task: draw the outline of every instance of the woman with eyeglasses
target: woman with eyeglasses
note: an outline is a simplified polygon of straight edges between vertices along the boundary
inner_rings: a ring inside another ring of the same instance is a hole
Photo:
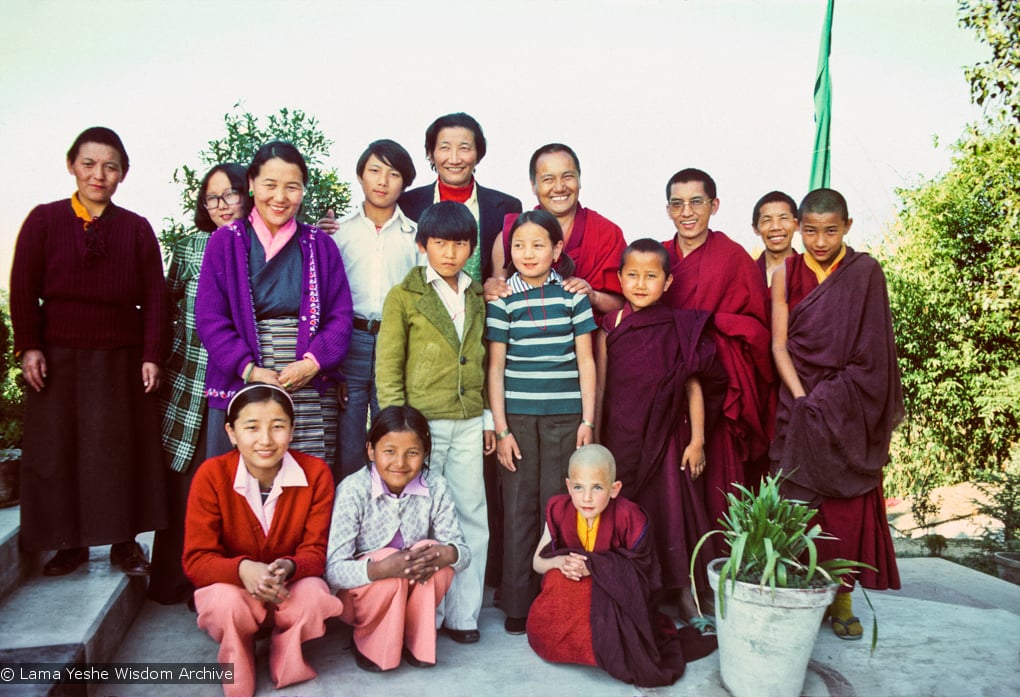
[[[194,217],[196,231],[182,239],[175,247],[166,278],[171,310],[172,341],[160,397],[162,420],[163,459],[167,469],[167,497],[169,526],[155,535],[149,595],[151,599],[164,604],[183,602],[191,597],[193,589],[181,566],[185,509],[191,480],[195,470],[206,458],[206,420],[205,375],[208,356],[198,336],[195,325],[195,303],[202,260],[212,232],[249,214],[252,204],[247,187],[245,167],[235,163],[223,163],[215,166],[205,175],[199,186]]]
[[[134,535],[166,526],[164,481],[159,438],[158,392],[165,339],[165,291],[159,246],[148,220],[113,203],[112,198],[129,170],[129,159],[119,135],[105,127],[92,127],[79,134],[67,152],[66,167],[76,182],[76,191],[68,198],[37,206],[26,218],[17,240],[11,276],[10,301],[16,351],[28,389],[25,406],[21,487],[21,545],[28,551],[58,550],[42,569],[45,576],[67,575],[89,560],[89,546],[111,545],[109,562],[131,576],[147,576],[150,567]]]
[[[337,436],[336,383],[339,365],[346,354],[352,331],[353,309],[349,284],[337,246],[327,234],[298,220],[309,175],[307,164],[295,145],[275,140],[260,147],[247,171],[247,190],[254,200],[250,213],[213,232],[206,248],[196,298],[196,329],[209,355],[205,378],[208,411],[206,456],[219,456],[232,448],[225,429],[226,403],[248,382],[261,382],[281,387],[293,397],[296,413],[293,448],[333,463]]]

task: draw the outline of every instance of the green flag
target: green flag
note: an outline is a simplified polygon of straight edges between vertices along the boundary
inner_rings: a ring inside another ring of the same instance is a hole
[[[834,0],[828,0],[825,20],[822,31],[814,89],[815,119],[816,128],[809,190],[830,186],[831,165],[830,150],[831,98],[831,81],[829,69],[829,61]]]

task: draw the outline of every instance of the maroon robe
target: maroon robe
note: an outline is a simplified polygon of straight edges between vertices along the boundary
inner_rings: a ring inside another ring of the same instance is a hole
[[[616,313],[608,315],[604,323],[608,361],[600,442],[612,452],[617,462],[617,477],[623,484],[622,491],[648,513],[655,531],[656,550],[662,569],[663,589],[673,590],[690,586],[690,550],[713,525],[705,507],[704,477],[692,480],[689,470],[681,470],[683,452],[691,440],[685,384],[692,375],[698,377],[704,394],[707,436],[720,415],[729,380],[716,356],[715,344],[709,336],[711,317],[710,313],[672,309],[660,303],[628,315],[615,327]],[[700,583],[707,583],[707,576],[701,573]],[[701,555],[706,561],[714,557],[708,553]]]
[[[822,285],[798,254],[786,260],[787,298],[789,309],[787,349],[807,395],[795,401],[784,384],[780,388],[775,437],[770,453],[774,470],[788,475],[783,484],[784,494],[819,506],[818,524],[840,539],[818,544],[819,559],[843,558],[869,563],[880,571],[861,570],[859,577],[863,586],[876,589],[899,588],[899,578],[882,495],[882,470],[887,462],[892,431],[903,417],[903,400],[886,285],[880,265],[871,257],[847,247],[846,256]]]
[[[566,580],[557,569],[544,574],[542,591],[530,609],[527,626],[529,642],[539,656],[548,661],[589,664],[592,655],[597,665],[619,680],[647,687],[672,685],[684,672],[686,659],[695,660],[715,651],[716,637],[701,637],[697,631],[687,627],[679,633],[666,633],[651,600],[658,589],[659,575],[646,516],[637,505],[621,497],[613,498],[601,515],[595,546],[592,552],[585,551],[577,534],[577,511],[567,494],[551,497],[546,510],[546,518],[552,540],[541,552],[545,558],[573,552],[587,556],[590,575],[579,582]],[[587,635],[591,637],[591,652],[567,653],[566,649]],[[584,593],[590,593],[590,607],[584,606]]]
[[[662,301],[677,309],[700,310],[713,313],[714,333],[718,356],[729,378],[728,390],[723,407],[723,419],[707,441],[706,453],[705,488],[709,495],[706,502],[711,521],[719,520],[726,508],[725,492],[735,492],[734,483],[754,483],[754,474],[759,470],[756,464],[767,452],[771,437],[772,407],[770,393],[774,380],[771,352],[771,337],[766,306],[764,281],[754,261],[744,249],[721,232],[709,231],[705,243],[686,256],[681,258],[674,238],[663,243],[670,255],[673,281]]]

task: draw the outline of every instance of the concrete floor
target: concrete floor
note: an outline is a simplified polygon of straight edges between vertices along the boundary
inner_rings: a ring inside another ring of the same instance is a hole
[[[813,654],[803,694],[809,697],[1000,697],[1020,694],[1020,588],[941,559],[900,559],[902,591],[870,594],[879,620],[879,645],[872,655],[867,641],[848,642],[837,639],[826,626],[821,629]],[[688,665],[686,674],[672,687],[645,689],[621,683],[596,668],[547,664],[531,651],[524,636],[509,636],[502,630],[503,615],[499,610],[487,605],[480,616],[481,642],[467,647],[441,636],[438,643],[438,666],[425,670],[406,665],[382,675],[359,671],[350,652],[350,629],[339,623],[331,624],[326,636],[305,645],[307,659],[319,672],[318,679],[276,691],[270,683],[266,666],[267,641],[259,642],[258,696],[403,697],[428,695],[475,696],[583,695],[589,697],[681,696],[724,697],[728,694],[720,682],[718,653]],[[147,602],[113,660],[126,662],[187,661],[214,661],[218,646],[195,626],[195,616],[182,605],[166,607]],[[221,696],[220,686],[178,685],[112,685],[99,688],[94,694],[106,697]],[[854,608],[870,633],[872,614],[858,589],[854,595]]]

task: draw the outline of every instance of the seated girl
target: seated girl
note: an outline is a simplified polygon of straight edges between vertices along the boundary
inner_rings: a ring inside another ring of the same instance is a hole
[[[340,618],[354,627],[352,652],[360,669],[376,672],[397,668],[402,658],[415,667],[430,667],[436,663],[436,607],[447,591],[455,573],[467,568],[470,557],[445,478],[429,471],[427,465],[431,450],[431,437],[426,418],[410,406],[390,406],[379,412],[372,424],[367,445],[369,465],[346,477],[338,487],[329,539],[326,578],[332,590],[337,590],[345,608]]]
[[[254,637],[261,626],[272,626],[268,671],[277,689],[316,677],[316,673],[303,659],[301,642],[324,635],[326,618],[339,616],[343,603],[330,593],[322,577],[333,496],[333,482],[330,470],[322,460],[288,449],[294,430],[294,407],[288,392],[276,386],[256,382],[238,391],[228,404],[226,431],[236,450],[203,462],[191,485],[185,522],[184,571],[197,588],[194,595],[199,625],[220,643],[218,662],[234,664],[234,682],[222,684],[227,697],[255,694]]]

